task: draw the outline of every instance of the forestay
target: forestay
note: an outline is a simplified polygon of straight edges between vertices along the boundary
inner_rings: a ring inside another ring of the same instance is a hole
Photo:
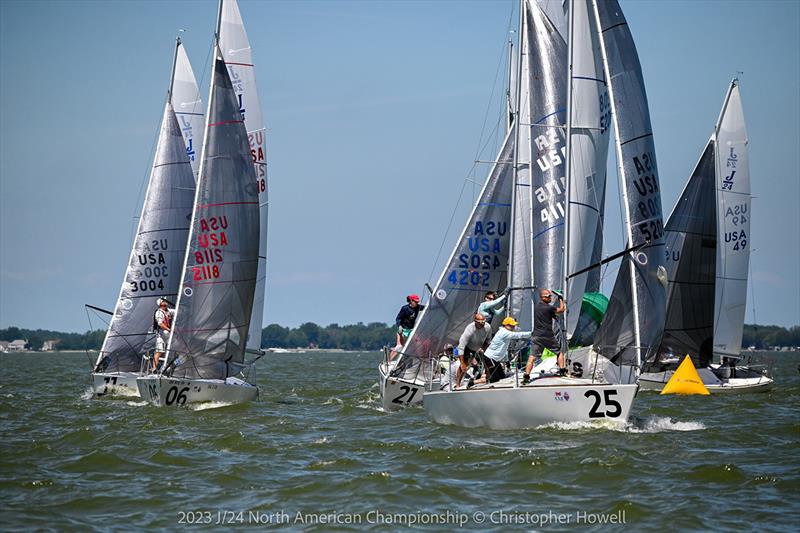
[[[181,268],[185,253],[194,196],[194,179],[177,120],[171,104],[167,101],[164,111],[154,161],[136,234],[124,279],[109,327],[97,361],[96,372],[139,372],[143,355],[154,347],[153,322],[157,297],[164,297],[174,302],[181,278]]]
[[[507,283],[507,267],[509,255],[510,237],[511,192],[513,176],[512,165],[514,135],[512,130],[507,136],[474,207],[449,259],[436,284],[428,305],[420,315],[403,351],[406,356],[424,357],[442,352],[445,343],[456,344],[465,327],[472,319],[486,291],[503,289]]]
[[[186,152],[191,164],[196,181],[199,173],[204,127],[205,129],[204,109],[198,86],[190,63],[180,39],[178,39],[176,53],[171,101],[186,145]]]
[[[746,300],[746,294],[750,249],[750,179],[746,132],[738,81],[734,79],[731,84],[716,129],[716,180],[718,211],[718,237],[717,274],[715,298],[714,353],[730,356],[740,356]]]
[[[712,356],[717,237],[714,160],[715,156],[713,137],[708,143],[666,225],[666,263],[669,281],[665,328],[660,350],[654,356],[663,354],[681,357],[688,354],[698,368],[708,367]],[[657,366],[651,371],[658,371]]]
[[[570,60],[571,70],[568,80],[570,84],[568,112],[570,116],[568,131],[568,183],[567,228],[568,242],[565,266],[567,281],[567,334],[571,338],[578,324],[584,293],[588,290],[592,292],[597,290],[594,280],[587,289],[587,282],[591,271],[572,277],[572,273],[581,271],[598,261],[597,236],[602,244],[601,217],[604,199],[611,112],[595,19],[591,11],[588,0],[574,0],[571,4]],[[592,277],[596,279],[599,267]]]
[[[174,325],[168,344],[167,374],[179,378],[223,379],[240,371],[243,361],[256,284],[259,238],[259,203],[254,170],[238,100],[223,60],[217,58],[213,72],[202,162],[183,273],[183,280],[178,300]]]
[[[219,25],[219,46],[227,66],[247,133],[250,154],[255,167],[255,181],[258,191],[260,230],[258,270],[251,324],[248,334],[247,349],[252,352],[260,351],[265,293],[268,208],[267,154],[264,122],[258,93],[250,43],[247,36],[236,0],[222,0]]]
[[[627,366],[629,371],[620,380],[630,382],[637,378],[631,367],[640,368],[646,352],[657,349],[663,332],[666,305],[664,257],[664,234],[659,179],[645,87],[637,52],[628,25],[616,0],[592,1],[600,33],[600,40],[609,88],[612,116],[617,134],[616,145],[627,238],[626,246],[633,251],[623,256],[606,315],[595,338],[595,349],[618,364]]]

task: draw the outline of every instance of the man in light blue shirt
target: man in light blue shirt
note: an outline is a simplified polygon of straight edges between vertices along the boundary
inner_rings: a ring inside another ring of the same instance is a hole
[[[485,318],[487,323],[491,328],[493,318],[497,315],[502,313],[504,309],[503,304],[506,298],[506,294],[498,298],[495,291],[490,291],[485,294],[484,301],[479,306],[477,313],[482,314]]]
[[[490,383],[503,379],[504,375],[500,362],[504,360],[507,354],[512,340],[518,340],[530,338],[532,332],[528,331],[514,331],[518,323],[513,317],[506,317],[502,323],[502,327],[497,331],[488,347],[484,352],[484,362],[486,366],[487,376],[487,381]]]

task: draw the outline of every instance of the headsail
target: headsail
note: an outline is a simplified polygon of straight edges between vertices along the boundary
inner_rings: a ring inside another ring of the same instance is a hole
[[[200,93],[192,68],[180,39],[178,38],[174,70],[171,101],[186,145],[186,152],[191,164],[196,182],[199,171],[205,123],[204,113],[205,111]]]
[[[202,161],[183,272],[183,279],[176,309],[176,316],[168,344],[166,372],[174,377],[223,379],[239,371],[243,362],[256,284],[259,240],[259,203],[254,170],[238,99],[234,91],[224,60],[217,58],[213,69]]]
[[[731,84],[716,129],[717,150],[716,155],[716,178],[718,213],[718,237],[717,274],[715,300],[714,343],[714,353],[730,356],[740,355],[746,300],[747,279],[749,270],[751,205],[749,162],[747,147],[748,143],[738,82],[735,78]]]
[[[616,131],[616,148],[623,200],[628,249],[633,250],[623,257],[604,320],[595,338],[595,349],[611,360],[629,368],[619,377],[622,382],[634,382],[647,352],[657,349],[663,332],[666,306],[664,256],[664,234],[659,179],[645,87],[637,52],[628,26],[617,0],[592,0],[596,18],[609,88],[612,115]]]
[[[469,218],[437,283],[427,306],[420,315],[403,351],[411,356],[427,356],[441,352],[445,343],[457,343],[459,337],[482,301],[486,291],[506,288],[510,238],[510,224],[512,176],[512,161],[514,134],[513,129],[507,136]]]
[[[571,278],[572,273],[581,271],[599,261],[597,236],[602,246],[602,223],[601,219],[604,200],[611,111],[595,20],[588,0],[575,0],[571,2],[570,65],[569,86],[567,155],[568,173],[568,200],[566,222],[567,244],[565,258],[567,309],[567,331],[570,338],[575,331],[580,318],[584,293],[596,291],[595,281],[587,288],[588,280],[592,270]],[[594,279],[599,273],[599,268],[595,268]]]
[[[154,347],[153,319],[158,297],[164,297],[174,302],[179,288],[182,262],[184,258],[194,195],[194,179],[182,136],[172,105],[166,102],[154,162],[129,262],[110,325],[97,361],[96,372],[138,372],[141,366],[142,356]]]
[[[251,49],[236,0],[222,0],[219,24],[219,46],[226,64],[237,97],[241,115],[246,129],[251,157],[255,167],[255,182],[258,188],[260,230],[258,270],[251,324],[248,334],[247,347],[248,351],[260,351],[264,303],[265,295],[268,210],[267,153],[265,134],[265,126],[260,104]]]
[[[665,353],[680,357],[689,355],[697,367],[706,367],[711,360],[713,339],[714,295],[717,248],[717,228],[714,163],[715,159],[714,141],[713,137],[708,143],[666,225],[666,262],[669,280],[668,291],[668,301],[664,334],[659,351],[651,356],[657,364],[655,357]]]

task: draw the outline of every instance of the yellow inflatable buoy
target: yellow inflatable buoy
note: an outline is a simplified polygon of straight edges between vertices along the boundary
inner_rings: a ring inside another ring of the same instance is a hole
[[[703,395],[708,395],[710,394],[706,387],[703,383],[690,357],[687,354],[683,361],[679,366],[671,378],[664,387],[660,394]]]

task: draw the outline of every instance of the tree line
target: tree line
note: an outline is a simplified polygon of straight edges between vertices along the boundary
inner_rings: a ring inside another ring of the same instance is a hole
[[[352,325],[331,324],[325,327],[308,322],[294,328],[285,327],[277,324],[271,324],[262,329],[262,348],[282,348],[313,347],[327,349],[338,349],[364,351],[381,349],[384,345],[393,345],[395,338],[395,327],[376,321],[368,324],[359,323]],[[33,330],[14,327],[0,329],[0,340],[9,342],[18,339],[27,339],[30,349],[39,350],[46,340],[58,340],[56,348],[60,350],[73,350],[100,349],[105,335],[105,330],[96,330],[83,333],[68,333],[41,329]],[[785,328],[778,326],[744,325],[742,348],[753,346],[757,349],[765,349],[773,347],[800,347],[800,326]]]

